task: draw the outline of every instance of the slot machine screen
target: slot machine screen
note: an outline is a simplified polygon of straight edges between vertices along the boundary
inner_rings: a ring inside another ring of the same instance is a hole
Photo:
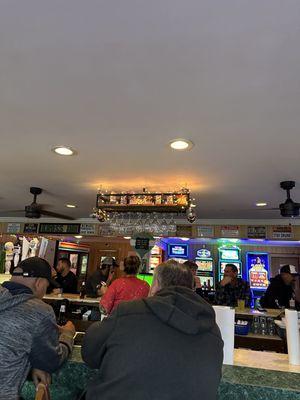
[[[223,249],[221,250],[220,251],[220,259],[222,260],[226,260],[231,261],[231,260],[235,261],[239,260],[239,250],[237,249]]]
[[[150,270],[153,271],[161,262],[161,257],[159,256],[153,256],[153,254],[150,258],[150,263],[149,261],[150,266]]]
[[[196,263],[198,267],[198,270],[210,272],[214,271],[213,270],[213,261],[211,260],[196,260]]]
[[[214,284],[214,278],[210,276],[199,276],[202,288],[204,286],[205,286],[213,288]]]

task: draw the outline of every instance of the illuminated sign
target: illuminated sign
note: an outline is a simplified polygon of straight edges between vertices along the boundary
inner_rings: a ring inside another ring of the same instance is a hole
[[[208,249],[202,248],[204,249],[198,249],[196,253],[198,258],[205,259],[211,258],[211,253]]]
[[[249,252],[246,256],[248,273],[249,283],[251,289],[266,290],[269,284],[269,262],[267,253],[253,253]]]

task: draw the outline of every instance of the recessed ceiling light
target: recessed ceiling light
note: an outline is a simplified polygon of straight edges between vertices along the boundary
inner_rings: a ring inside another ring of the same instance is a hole
[[[68,146],[60,145],[62,146],[54,146],[52,149],[53,152],[59,155],[64,156],[69,156],[76,155],[77,153],[77,151]]]
[[[131,236],[124,236],[124,239],[130,240],[131,238]]]
[[[267,206],[267,203],[265,202],[260,202],[256,203],[256,206],[259,207],[263,207]]]
[[[194,145],[194,143],[192,141],[184,139],[179,138],[177,139],[172,140],[169,144],[172,149],[179,151],[190,150]]]
[[[69,208],[76,208],[77,206],[73,204],[66,204],[66,207]]]
[[[183,241],[189,241],[189,238],[185,237],[184,237],[179,238]]]
[[[80,235],[75,235],[74,237],[77,239],[80,239],[84,236]]]

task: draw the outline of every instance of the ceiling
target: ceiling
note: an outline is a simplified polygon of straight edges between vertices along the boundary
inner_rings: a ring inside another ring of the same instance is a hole
[[[30,202],[29,186],[39,186],[48,191],[39,197],[41,202],[52,204],[51,210],[83,218],[89,215],[94,204],[97,188],[122,190],[133,189],[176,189],[185,185],[191,188],[197,199],[197,215],[202,218],[276,218],[279,212],[256,210],[255,201],[267,201],[270,207],[277,206],[286,196],[279,186],[280,180],[293,179],[298,183],[292,194],[300,202],[300,174],[299,170],[300,128],[300,2],[296,0],[128,0],[103,1],[61,0],[42,1],[38,0],[2,0],[0,7],[0,210],[19,209]],[[176,136],[193,140],[195,147],[189,152],[174,152],[166,144]],[[70,145],[79,151],[76,157],[58,157],[49,150],[57,144]],[[64,203],[77,203],[77,210],[67,210]]]

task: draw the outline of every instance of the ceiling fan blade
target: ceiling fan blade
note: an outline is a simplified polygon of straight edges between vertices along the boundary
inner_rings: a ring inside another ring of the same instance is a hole
[[[279,207],[275,208],[268,208],[260,207],[262,208],[257,208],[256,211],[269,211],[280,210],[280,208]]]
[[[53,212],[45,210],[41,210],[40,212],[43,216],[44,215],[56,218],[69,220],[73,220],[76,219],[70,216],[65,215]]]
[[[19,213],[23,212],[24,214],[24,209],[20,209],[18,210],[2,210],[1,209],[0,214],[15,213]]]
[[[41,203],[37,203],[39,207],[41,210],[45,208],[49,208],[53,206],[51,204]]]

